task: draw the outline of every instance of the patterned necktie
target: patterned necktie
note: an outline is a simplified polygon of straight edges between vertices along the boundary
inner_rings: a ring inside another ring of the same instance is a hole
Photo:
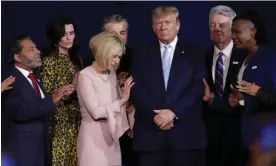
[[[164,48],[165,48],[163,53],[162,56],[162,63],[163,73],[164,77],[165,89],[167,89],[168,79],[169,79],[170,69],[171,67],[169,53],[169,48],[172,46],[168,45],[165,45]]]
[[[31,79],[34,90],[37,95],[38,99],[41,99],[41,96],[39,88],[36,82],[36,78],[34,74],[33,73],[29,73],[28,78],[30,78]]]
[[[215,83],[216,91],[220,98],[221,96],[222,98],[223,92],[223,75],[224,71],[223,66],[223,55],[225,55],[221,52],[217,55],[219,56],[217,60],[216,66],[215,79]]]

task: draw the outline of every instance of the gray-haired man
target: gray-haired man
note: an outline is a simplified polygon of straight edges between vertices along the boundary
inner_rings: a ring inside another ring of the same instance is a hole
[[[209,48],[206,53],[206,61],[208,73],[205,83],[205,93],[203,100],[207,103],[204,112],[204,117],[206,124],[208,137],[207,160],[208,166],[238,166],[243,165],[244,159],[243,146],[241,141],[240,126],[241,107],[231,107],[228,102],[228,98],[232,91],[230,87],[236,84],[238,72],[246,56],[245,52],[234,47],[231,37],[231,31],[232,21],[236,14],[231,8],[227,6],[220,5],[215,7],[210,10],[209,19],[209,23],[211,40],[214,42],[214,46]]]

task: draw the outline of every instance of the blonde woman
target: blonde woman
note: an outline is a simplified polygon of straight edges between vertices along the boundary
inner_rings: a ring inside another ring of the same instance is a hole
[[[102,32],[91,38],[89,45],[95,58],[95,60],[92,65],[85,68],[80,72],[77,89],[81,112],[82,117],[80,129],[78,137],[77,146],[78,166],[102,166],[121,165],[121,155],[119,142],[119,138],[129,127],[127,120],[125,107],[129,98],[131,86],[133,86],[132,77],[129,77],[125,82],[123,92],[120,88],[116,78],[116,69],[118,68],[123,51],[123,45],[120,40],[114,33]]]

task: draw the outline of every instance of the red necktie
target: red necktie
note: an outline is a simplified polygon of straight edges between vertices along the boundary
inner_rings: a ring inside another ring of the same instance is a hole
[[[29,73],[28,78],[30,78],[31,79],[34,90],[36,93],[38,98],[41,99],[41,96],[39,88],[36,82],[36,78],[34,74],[33,73]]]

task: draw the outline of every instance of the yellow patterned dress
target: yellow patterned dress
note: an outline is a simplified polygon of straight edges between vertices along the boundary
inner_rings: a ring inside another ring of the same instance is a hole
[[[79,104],[76,95],[72,94],[73,95],[65,97],[58,103],[55,116],[52,116],[50,120],[51,124],[50,127],[50,138],[52,141],[52,166],[77,166],[77,156],[76,151],[77,137],[79,126],[81,120],[81,116],[79,110]],[[71,63],[69,56],[48,56],[43,59],[40,73],[47,95],[51,95],[56,89],[65,85],[72,83],[74,77],[78,70],[76,66]]]

